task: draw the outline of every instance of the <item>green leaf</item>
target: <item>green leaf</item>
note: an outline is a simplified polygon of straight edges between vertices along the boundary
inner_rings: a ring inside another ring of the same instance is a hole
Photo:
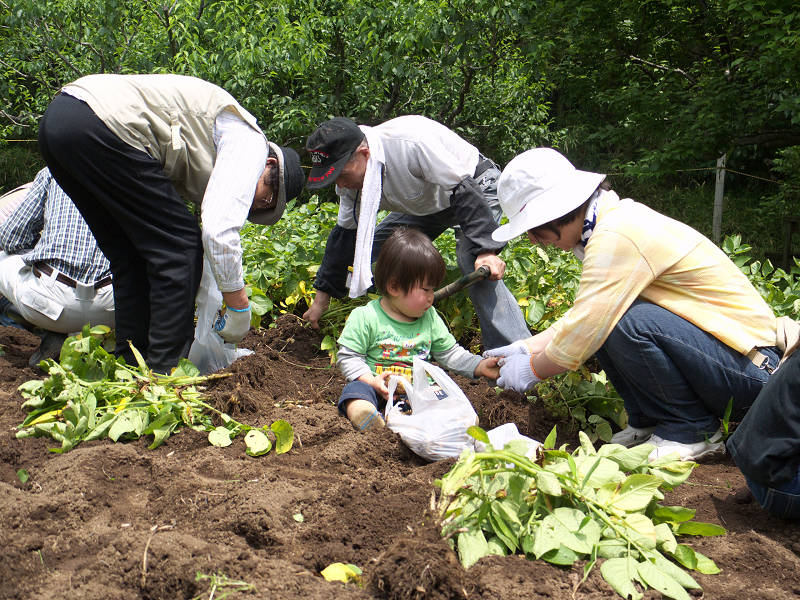
[[[582,431],[578,432],[579,437],[580,445],[585,454],[589,456],[595,455],[596,451],[591,441],[586,433]]]
[[[211,445],[219,447],[226,447],[231,445],[232,441],[229,430],[225,427],[219,426],[209,432],[208,439]]]
[[[649,518],[640,513],[629,513],[624,516],[623,522],[629,529],[628,533],[642,546],[648,549],[654,549],[656,546],[656,535],[655,526]]]
[[[580,556],[570,549],[563,545],[560,545],[558,549],[552,550],[542,555],[540,558],[553,564],[560,565],[570,565],[580,558]]]
[[[665,523],[660,523],[655,526],[657,547],[661,548],[665,552],[670,553],[674,552],[677,546],[677,542],[669,525]]]
[[[320,345],[320,349],[326,351],[334,349],[338,346],[334,337],[327,334],[323,339]]]
[[[668,522],[677,523],[691,520],[696,515],[696,510],[682,507],[680,506],[667,506],[657,505],[653,513],[652,517],[655,523]]]
[[[627,512],[640,511],[645,509],[658,491],[659,486],[662,482],[659,478],[651,475],[639,474],[632,474],[622,484],[616,494],[607,501],[607,506]]]
[[[561,496],[562,490],[560,483],[556,475],[548,471],[541,471],[537,473],[535,478],[537,487],[543,493],[553,496]]]
[[[496,536],[492,536],[487,542],[487,555],[493,555],[504,556],[508,554],[508,550],[501,540]]]
[[[603,577],[614,590],[623,598],[634,600],[640,600],[644,595],[638,592],[633,582],[638,572],[638,562],[630,558],[611,558],[604,561],[600,567],[600,571]]]
[[[676,535],[716,536],[726,534],[727,530],[717,524],[697,522],[692,521],[680,523],[675,530]]]
[[[142,355],[136,347],[129,341],[129,345],[133,354],[142,373],[149,375],[150,371],[146,364],[144,359]]]
[[[543,446],[546,449],[554,449],[557,437],[557,429],[555,425],[545,439]]]
[[[16,473],[17,477],[22,484],[26,484],[29,479],[29,474],[25,469],[19,468]]]
[[[683,587],[689,589],[700,589],[699,584],[693,579],[691,575],[657,551],[653,551],[645,558],[649,558],[658,569],[668,575]]]
[[[471,426],[467,428],[467,434],[474,438],[476,440],[488,445],[491,443],[489,439],[488,435],[485,430],[477,426]]]
[[[638,563],[637,572],[640,578],[650,587],[657,590],[667,597],[677,600],[691,600],[690,596],[680,584],[667,574],[648,561]]]
[[[293,446],[294,433],[291,424],[284,420],[277,420],[271,424],[270,428],[276,437],[275,448],[276,455],[278,455],[288,452]]]
[[[683,544],[678,544],[674,551],[670,554],[682,565],[687,568],[706,574],[716,574],[722,572],[713,561],[704,555]]]
[[[508,514],[502,507],[500,502],[495,502],[490,505],[489,520],[495,533],[513,554],[518,549],[517,536],[506,521]]]
[[[245,435],[244,439],[246,446],[246,453],[251,456],[260,456],[268,453],[272,449],[272,444],[268,437],[260,430],[252,429]]]
[[[457,536],[457,547],[459,559],[464,567],[468,568],[483,557],[489,555],[489,546],[481,529],[475,528]]]
[[[111,426],[108,432],[108,437],[113,441],[118,441],[121,436],[125,434],[134,432],[136,429],[139,421],[134,419],[134,415],[129,412],[125,412],[119,414]]]

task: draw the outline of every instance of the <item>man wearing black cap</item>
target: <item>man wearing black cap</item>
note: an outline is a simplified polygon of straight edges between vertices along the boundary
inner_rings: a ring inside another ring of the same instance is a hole
[[[39,147],[54,177],[79,209],[111,265],[116,312],[116,352],[132,363],[128,340],[141,351],[151,369],[167,373],[187,354],[193,338],[194,302],[202,272],[202,258],[205,251],[228,310],[214,327],[226,342],[237,342],[249,331],[250,309],[243,278],[239,232],[246,219],[266,226],[278,221],[287,201],[299,194],[305,181],[296,151],[269,143],[255,120],[227,91],[200,79],[176,75],[98,75],[86,76],[64,87],[51,103],[40,123]],[[192,203],[201,214],[202,230],[184,202]]]
[[[516,300],[502,282],[506,264],[496,255],[506,244],[495,242],[491,237],[501,215],[497,200],[495,183],[501,172],[496,164],[482,156],[477,149],[444,125],[421,116],[409,115],[393,119],[375,127],[359,126],[349,119],[335,118],[323,123],[309,136],[306,146],[313,160],[307,186],[313,190],[335,183],[340,205],[337,224],[329,235],[323,260],[315,280],[316,296],[304,317],[316,327],[332,296],[341,297],[348,293],[353,299],[363,294],[372,283],[371,262],[393,230],[401,226],[414,227],[434,239],[450,227],[456,228],[458,265],[464,274],[484,265],[491,270],[490,278],[468,288],[479,320],[484,348],[490,348],[505,345],[530,335]],[[377,210],[390,210],[390,214],[376,226]],[[350,264],[354,268],[348,285],[346,279]]]

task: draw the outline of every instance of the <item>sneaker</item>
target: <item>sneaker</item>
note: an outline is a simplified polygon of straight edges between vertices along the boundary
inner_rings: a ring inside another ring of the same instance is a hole
[[[656,447],[649,455],[648,460],[652,462],[673,454],[677,455],[678,459],[684,461],[695,461],[701,458],[725,453],[725,445],[723,441],[721,432],[718,431],[708,439],[700,442],[687,444],[664,439],[656,435],[651,436],[649,443]]]
[[[38,368],[41,361],[47,359],[52,359],[58,361],[63,344],[67,336],[64,334],[54,332],[46,331],[42,336],[40,344],[31,356],[28,363],[30,368]]]
[[[365,400],[355,399],[347,408],[347,414],[353,425],[361,431],[367,431],[376,428],[380,428],[385,426],[385,421],[372,403]]]
[[[655,427],[645,428],[638,428],[631,426],[629,426],[621,431],[614,434],[611,438],[610,443],[622,445],[626,447],[632,447],[647,442],[653,434]]]

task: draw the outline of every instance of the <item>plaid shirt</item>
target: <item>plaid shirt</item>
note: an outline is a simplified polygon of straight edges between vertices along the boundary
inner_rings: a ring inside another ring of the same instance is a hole
[[[46,167],[38,173],[26,196],[17,208],[0,227],[0,249],[9,254],[21,254],[26,263],[33,264],[42,261],[68,276],[85,284],[92,284],[110,274],[110,264],[99,248],[88,226],[71,200],[58,185]]]
[[[776,346],[776,318],[771,309],[744,275],[716,245],[695,230],[629,199],[620,201],[614,192],[607,192],[598,199],[597,225],[587,243],[579,289],[573,306],[554,326],[555,335],[545,350],[548,359],[566,368],[575,369],[597,351],[637,297],[658,305],[696,325],[736,351],[746,355],[753,347]]]

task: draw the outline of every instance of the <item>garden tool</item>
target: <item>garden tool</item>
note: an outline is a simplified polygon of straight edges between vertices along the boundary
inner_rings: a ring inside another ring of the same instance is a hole
[[[482,266],[474,271],[461,277],[455,281],[434,292],[434,303],[464,289],[480,280],[486,279],[490,274],[490,269],[486,266]]]

